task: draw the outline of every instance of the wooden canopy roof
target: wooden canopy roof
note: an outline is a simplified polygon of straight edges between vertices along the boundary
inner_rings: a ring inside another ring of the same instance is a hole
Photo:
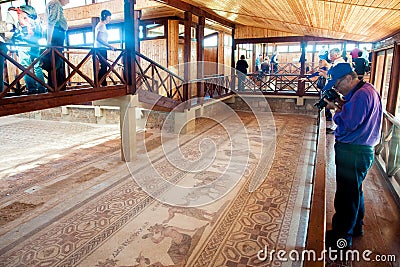
[[[222,0],[160,0],[156,1],[146,0],[138,0],[136,4],[145,3],[141,8],[147,15],[153,12],[158,12],[153,3],[162,3],[170,7],[182,7],[181,10],[189,5],[205,11],[210,14],[230,21],[238,26],[237,37],[242,38],[261,38],[277,36],[311,36],[338,39],[351,40],[359,42],[375,42],[395,34],[400,31],[400,0],[394,0]],[[145,9],[146,4],[150,7]]]

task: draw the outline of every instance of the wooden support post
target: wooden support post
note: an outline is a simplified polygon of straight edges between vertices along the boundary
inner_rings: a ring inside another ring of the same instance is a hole
[[[168,20],[167,44],[167,65],[168,67],[177,66],[179,63],[179,52],[178,54],[179,48],[179,21],[177,20]]]
[[[347,55],[346,54],[347,47],[346,49],[347,45],[347,43],[345,40],[342,45],[342,58],[345,59],[346,59]]]
[[[315,41],[313,45],[313,50],[311,62],[312,64],[312,68],[314,68],[315,64],[314,66],[315,58],[316,45]]]
[[[203,78],[204,74],[204,37],[205,21],[205,17],[201,15],[198,20],[197,33],[196,31],[197,37],[196,35],[197,43],[197,63],[198,61],[197,68],[197,78]],[[197,97],[203,97],[204,95],[204,85],[202,82],[198,82],[197,85]]]
[[[249,72],[255,72],[256,70],[256,63],[255,65],[256,60],[258,57],[257,48],[257,44],[253,44],[252,47],[252,58],[251,60],[252,64],[251,68],[249,65]]]
[[[135,51],[140,52],[140,48],[139,31],[139,21],[141,17],[141,11],[139,10],[135,10],[134,13],[134,36],[136,36],[136,38],[134,38],[135,42]]]
[[[124,18],[125,42],[127,53],[125,57],[125,63],[124,61],[127,86],[127,93],[133,94],[136,92],[135,65],[135,40],[136,36],[134,30],[135,23],[134,22],[134,0],[124,0]]]
[[[387,99],[389,100],[387,104],[387,111],[393,115],[396,115],[397,103],[399,87],[400,65],[400,44],[396,42],[394,44],[393,55],[390,74],[390,79],[388,93]]]
[[[183,87],[184,88],[183,92],[183,96],[184,100],[185,101],[189,100],[190,96],[189,95],[189,84],[187,83],[190,79],[190,65],[189,67],[191,52],[191,35],[192,17],[192,13],[188,11],[186,11],[184,17],[185,17],[184,24],[184,75],[185,83]]]
[[[235,67],[235,52],[234,52],[237,48],[235,41],[235,29],[232,29],[232,46],[231,51],[232,49],[231,58],[231,76],[234,77],[232,76],[236,75]],[[231,89],[236,89],[236,78],[232,78],[231,81]]]
[[[95,32],[95,28],[96,26],[100,20],[100,18],[98,17],[92,17],[91,20],[91,24],[93,36],[93,40],[95,41],[96,39]]]
[[[300,70],[300,77],[304,77],[305,73],[305,68],[306,52],[307,42],[302,41],[301,44],[301,48],[300,65],[301,63]],[[300,96],[304,96],[305,92],[305,82],[299,79],[298,82],[298,95]]]
[[[133,95],[122,96],[120,103],[120,122],[121,144],[121,155],[122,161],[129,162],[133,161],[136,157],[136,108],[135,103],[137,103],[138,95],[132,96]]]
[[[377,53],[378,52],[374,51],[373,50],[372,55],[371,69],[370,74],[370,82],[371,84],[375,84],[375,79],[377,63]]]
[[[385,50],[384,53],[384,57],[382,69],[383,71],[378,75],[381,75],[381,79],[380,81],[379,88],[377,88],[377,89],[382,97],[383,93],[385,79],[384,75],[385,75],[387,56],[387,50]],[[382,107],[385,108],[387,111],[387,105],[386,107]]]
[[[218,32],[218,46],[217,51],[218,55],[217,59],[218,67],[218,74],[224,74],[224,54],[225,56],[224,37],[225,36],[224,32]]]

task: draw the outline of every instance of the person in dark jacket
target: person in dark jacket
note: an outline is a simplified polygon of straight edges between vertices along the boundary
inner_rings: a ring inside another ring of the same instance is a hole
[[[244,91],[244,82],[246,78],[247,72],[247,70],[249,66],[246,60],[244,55],[241,55],[240,58],[241,59],[237,61],[236,66],[236,72],[238,76],[238,87],[239,91]]]
[[[358,53],[358,57],[353,59],[354,69],[354,70],[359,76],[363,76],[365,73],[367,69],[368,63],[365,59],[365,58],[362,57],[363,53],[364,52],[360,51]]]

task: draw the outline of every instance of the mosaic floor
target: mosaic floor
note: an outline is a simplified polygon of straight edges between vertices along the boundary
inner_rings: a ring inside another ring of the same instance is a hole
[[[257,256],[262,248],[288,250],[304,248],[312,164],[316,119],[310,116],[274,114],[277,137],[275,154],[272,148],[267,158],[262,158],[265,165],[266,178],[256,191],[249,193],[249,186],[260,156],[255,118],[250,114],[240,113],[240,118],[247,127],[251,151],[245,156],[249,159],[245,170],[233,188],[221,197],[217,197],[226,189],[230,176],[236,176],[235,169],[227,175],[227,180],[217,179],[227,168],[223,159],[234,153],[240,157],[240,151],[230,152],[225,149],[233,145],[226,140],[236,140],[240,143],[245,140],[228,138],[225,131],[210,120],[198,120],[195,135],[188,135],[179,140],[182,153],[193,160],[202,152],[198,145],[202,138],[207,137],[216,145],[221,156],[207,170],[193,173],[189,171],[178,172],[162,155],[160,133],[153,129],[140,134],[138,140],[145,140],[144,147],[139,148],[138,158],[133,162],[126,164],[120,161],[119,138],[110,134],[110,129],[97,135],[107,137],[104,143],[87,146],[66,146],[38,162],[30,159],[31,168],[15,173],[8,173],[0,179],[0,226],[0,266],[96,266],[103,267],[152,266],[300,266],[299,262],[291,263],[268,259],[261,261]],[[191,183],[201,188],[195,192],[177,198],[185,208],[165,204],[148,195],[145,191],[157,192],[162,196],[169,187],[154,181],[144,154],[150,159],[153,168],[170,182],[184,186]],[[216,200],[200,206],[189,206],[198,200],[208,198]],[[137,181],[146,183],[144,187],[138,186]],[[201,187],[213,182],[213,187]],[[5,149],[12,151],[12,147],[8,145]],[[83,135],[90,130],[82,129]]]

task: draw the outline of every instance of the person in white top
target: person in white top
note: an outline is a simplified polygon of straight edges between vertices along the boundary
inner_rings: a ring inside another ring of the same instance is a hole
[[[109,45],[108,40],[108,34],[106,26],[111,20],[111,12],[108,10],[101,10],[101,18],[100,22],[96,25],[95,30],[95,36],[94,47],[99,48],[98,51],[100,67],[98,74],[98,79],[101,83],[102,86],[107,86],[107,82],[104,76],[107,71],[107,49],[115,50],[113,46]]]
[[[329,55],[331,63],[331,68],[339,63],[346,63],[346,62],[343,58],[340,49],[336,48],[334,48],[329,51]],[[320,74],[318,75],[324,76],[322,77],[328,78],[327,72],[329,71],[320,70]]]
[[[343,58],[340,49],[336,48],[334,48],[330,50],[330,54],[331,66],[332,67],[338,64],[339,63],[346,63],[346,62]]]

